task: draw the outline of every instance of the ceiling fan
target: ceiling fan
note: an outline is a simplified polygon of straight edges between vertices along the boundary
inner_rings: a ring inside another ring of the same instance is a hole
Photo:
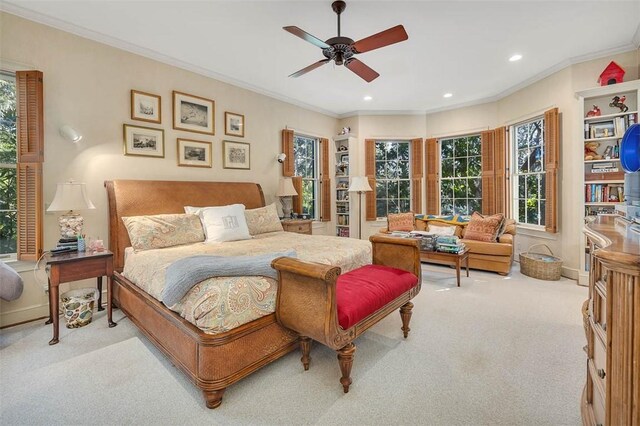
[[[355,42],[350,38],[341,36],[340,16],[346,7],[345,1],[333,1],[332,6],[333,11],[337,14],[337,24],[338,36],[323,41],[295,26],[289,26],[283,27],[284,30],[311,43],[316,46],[321,48],[325,58],[290,75],[289,77],[299,77],[333,60],[336,65],[343,65],[369,83],[379,76],[377,72],[354,57],[354,55],[366,52],[400,42],[408,39],[408,35],[401,24]]]

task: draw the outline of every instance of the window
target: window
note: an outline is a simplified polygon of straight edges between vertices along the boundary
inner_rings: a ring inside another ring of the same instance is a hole
[[[545,159],[544,120],[541,116],[532,120],[511,126],[512,143],[514,155],[513,203],[514,215],[518,223],[545,226]]]
[[[302,176],[302,214],[309,215],[310,218],[317,219],[318,207],[318,149],[319,139],[295,134],[294,137],[294,176]]]
[[[389,213],[406,212],[411,211],[410,141],[381,141],[377,140],[375,144],[376,213],[378,218],[386,217]]]
[[[0,72],[0,259],[12,257],[16,254],[17,220],[17,215],[16,142],[16,94],[15,75],[7,73]]]
[[[440,140],[441,150],[440,190],[441,194],[441,214],[445,215],[456,214],[470,215],[475,211],[480,212],[482,208],[482,163],[481,140],[480,135],[443,139]]]

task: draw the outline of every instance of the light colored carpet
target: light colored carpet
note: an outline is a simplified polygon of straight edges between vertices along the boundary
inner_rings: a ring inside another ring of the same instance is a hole
[[[416,298],[409,339],[403,340],[399,315],[392,314],[356,341],[358,347],[352,373],[353,383],[349,394],[342,394],[336,353],[319,345],[313,345],[311,370],[303,372],[297,350],[228,388],[221,408],[208,411],[199,391],[117,310],[114,315],[119,327],[108,329],[104,312],[95,315],[94,322],[85,328],[68,330],[62,326],[60,344],[48,347],[52,328],[39,322],[0,331],[0,424],[254,424],[318,424],[541,425],[580,425],[579,399],[585,378],[584,336],[580,308],[588,290],[566,279],[552,283],[521,276],[516,267],[509,278],[473,270],[457,289],[453,269],[425,264],[423,289]]]

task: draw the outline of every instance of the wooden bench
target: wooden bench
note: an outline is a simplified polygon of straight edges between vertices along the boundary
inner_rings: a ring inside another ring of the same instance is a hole
[[[280,324],[300,334],[301,338],[302,363],[305,370],[309,369],[311,338],[337,351],[342,376],[340,381],[346,394],[352,381],[350,375],[356,346],[352,342],[366,330],[399,308],[404,336],[408,336],[413,305],[410,301],[421,289],[421,272],[419,246],[417,240],[375,235],[370,238],[372,245],[372,265],[368,265],[342,275],[339,267],[302,261],[285,257],[274,260],[271,265],[279,272],[279,285],[277,297],[276,316]]]

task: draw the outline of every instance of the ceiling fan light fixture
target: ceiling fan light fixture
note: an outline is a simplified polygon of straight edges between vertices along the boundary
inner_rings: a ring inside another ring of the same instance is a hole
[[[521,60],[523,56],[520,54],[513,54],[509,59],[510,62],[515,62]]]
[[[446,93],[442,96],[445,98],[450,98],[454,95],[451,93]]]

